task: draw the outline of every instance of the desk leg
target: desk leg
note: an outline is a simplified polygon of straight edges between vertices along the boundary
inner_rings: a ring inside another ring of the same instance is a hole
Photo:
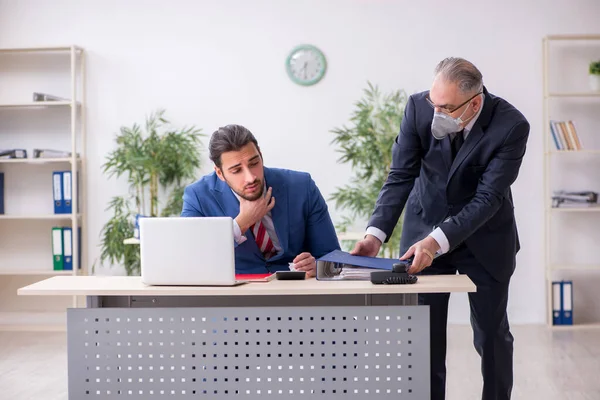
[[[102,306],[101,303],[101,297],[99,296],[86,296],[86,308],[99,308]]]

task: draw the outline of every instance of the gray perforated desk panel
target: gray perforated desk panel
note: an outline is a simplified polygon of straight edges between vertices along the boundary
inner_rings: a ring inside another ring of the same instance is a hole
[[[68,345],[69,399],[279,399],[283,398],[356,399],[429,399],[429,307],[417,306],[417,294],[388,295],[232,296],[97,296],[88,298],[88,309],[68,309]]]

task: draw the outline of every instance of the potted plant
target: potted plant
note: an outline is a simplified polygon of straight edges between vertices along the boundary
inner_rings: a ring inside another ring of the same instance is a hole
[[[135,124],[131,127],[122,127],[116,138],[117,147],[107,155],[102,171],[108,174],[108,178],[125,176],[129,185],[129,193],[124,196],[116,196],[111,200],[107,209],[112,212],[112,216],[104,225],[101,231],[101,263],[108,261],[112,264],[122,264],[128,275],[140,275],[140,255],[138,246],[126,245],[123,241],[134,236],[134,225],[138,215],[151,217],[162,216],[175,216],[180,214],[182,207],[182,197],[185,186],[194,180],[201,161],[199,150],[201,131],[193,126],[177,130],[171,127],[170,123],[164,116],[164,110],[158,110],[146,118],[144,132],[139,124]]]
[[[364,91],[364,97],[355,103],[355,109],[350,120],[352,127],[342,126],[331,131],[335,136],[332,142],[340,146],[338,150],[342,155],[337,162],[350,163],[353,173],[350,183],[338,188],[331,196],[329,200],[334,200],[336,208],[346,208],[349,212],[336,227],[341,232],[346,232],[348,228],[358,221],[366,221],[372,213],[379,193],[387,177],[391,163],[392,146],[399,132],[407,99],[406,93],[402,90],[396,90],[384,95],[380,93],[378,87],[367,82],[368,86]],[[399,257],[399,245],[402,228],[403,216],[401,216],[388,242],[383,244],[380,251],[380,255],[391,258]],[[354,246],[355,241],[350,240],[342,244],[346,249]],[[360,229],[365,230],[363,225]]]
[[[594,91],[600,91],[600,60],[596,61],[594,61],[590,63],[589,68],[589,76],[591,89]]]

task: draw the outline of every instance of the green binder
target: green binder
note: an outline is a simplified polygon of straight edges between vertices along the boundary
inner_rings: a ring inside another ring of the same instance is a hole
[[[64,263],[63,256],[64,252],[62,228],[58,227],[54,227],[52,230],[52,238],[53,260],[53,270],[64,270]]]

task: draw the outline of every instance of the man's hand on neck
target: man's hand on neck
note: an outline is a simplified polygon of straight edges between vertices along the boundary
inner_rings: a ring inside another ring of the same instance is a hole
[[[275,199],[272,195],[272,188],[269,187],[265,196],[261,196],[259,199],[252,201],[247,200],[241,197],[239,198],[240,204],[240,211],[238,215],[235,219],[242,233],[246,232],[250,227],[262,219],[275,205]]]

